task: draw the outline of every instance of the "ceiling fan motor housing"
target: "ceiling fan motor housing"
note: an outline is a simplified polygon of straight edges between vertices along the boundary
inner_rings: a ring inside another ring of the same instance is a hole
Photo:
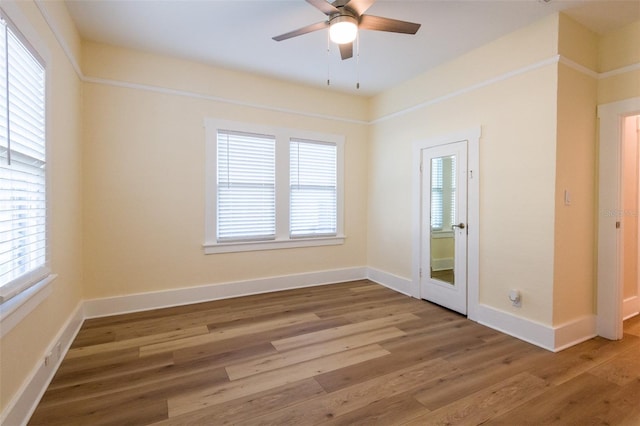
[[[330,15],[329,20],[330,24],[341,22],[345,22],[345,21],[354,23],[357,25],[359,22],[359,15],[354,11],[347,7],[340,7],[338,13],[334,13]]]

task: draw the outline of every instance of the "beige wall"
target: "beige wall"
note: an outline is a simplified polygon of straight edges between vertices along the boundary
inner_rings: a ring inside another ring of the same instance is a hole
[[[596,225],[594,209],[595,199],[595,168],[596,158],[595,145],[596,119],[595,115],[597,83],[596,79],[578,72],[561,64],[559,70],[557,151],[556,156],[556,184],[554,280],[554,324],[558,325],[583,316],[592,314],[595,301],[595,258],[594,254]],[[568,191],[569,205],[565,203],[565,191]]]
[[[595,175],[596,153],[595,148],[597,79],[560,63],[558,70],[557,128],[555,206],[555,218],[553,320],[555,326],[593,313],[595,302],[595,257],[594,253],[596,221],[594,212],[595,198]],[[559,54],[589,69],[594,69],[598,56],[597,35],[565,16],[560,14],[560,33]],[[565,191],[569,191],[570,205],[565,202]]]
[[[459,58],[373,99],[372,111],[383,119],[372,125],[370,155],[368,254],[370,266],[407,278],[411,276],[411,234],[412,142],[482,126],[480,146],[480,297],[482,303],[507,311],[514,310],[507,296],[511,287],[523,291],[523,307],[515,314],[548,324],[552,321],[556,122],[557,64],[542,64],[527,72],[501,79],[503,75],[543,61],[556,54],[558,16],[544,20]],[[383,117],[424,102],[423,107],[387,119]],[[499,80],[469,92],[464,89],[495,78]]]
[[[598,71],[604,74],[598,83],[598,104],[604,104],[640,96],[640,70],[637,66],[640,62],[640,50],[638,46],[640,42],[640,20],[603,36],[599,40],[599,50]],[[626,71],[625,67],[632,67]]]
[[[81,204],[82,194],[81,181],[80,108],[81,84],[70,63],[33,2],[3,2],[2,7],[33,45],[41,51],[47,62],[48,105],[47,128],[49,186],[48,191],[50,212],[49,235],[52,270],[58,277],[53,284],[53,293],[29,315],[0,340],[0,413],[7,406],[33,370],[42,362],[45,353],[82,298],[82,275]],[[62,3],[47,3],[46,7],[54,17],[66,16],[66,10]],[[72,41],[79,39],[68,17],[58,21]]]
[[[49,51],[49,109],[51,244],[53,271],[58,274],[52,295],[0,341],[0,410],[4,409],[25,382],[82,298],[86,299],[366,265],[405,278],[411,277],[412,142],[482,126],[480,153],[480,302],[547,325],[556,325],[593,312],[593,260],[595,104],[640,96],[640,70],[615,71],[640,62],[640,21],[599,38],[561,15],[550,16],[370,99],[346,95],[186,61],[80,41],[62,2],[39,2],[72,58],[79,59],[87,82],[82,82],[33,1],[2,2],[16,23]],[[339,246],[204,256],[204,121],[206,117],[222,118],[346,135],[345,245]],[[557,54],[604,75],[599,81],[553,60]],[[523,291],[523,308],[513,308],[506,295],[512,287]],[[564,189],[571,190],[572,206],[564,206]]]
[[[83,49],[83,68],[89,80],[100,78],[102,83],[87,83],[84,88],[85,194],[84,248],[87,254],[85,265],[86,298],[95,298],[335,269],[366,266],[366,145],[368,129],[365,123],[355,123],[339,119],[307,117],[303,114],[325,114],[352,120],[361,120],[366,112],[366,99],[309,88],[179,60],[89,43]],[[205,117],[220,118],[345,135],[345,222],[346,244],[337,246],[209,255],[203,254],[205,201],[205,135],[203,125]],[[121,82],[134,83],[204,95],[210,98],[164,93],[141,88],[117,87]],[[245,106],[236,103],[263,104],[265,108]],[[277,107],[291,112],[273,111]]]

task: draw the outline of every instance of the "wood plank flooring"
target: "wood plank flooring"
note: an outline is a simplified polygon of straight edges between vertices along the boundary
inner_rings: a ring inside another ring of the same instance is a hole
[[[625,322],[625,338],[619,342],[596,338],[555,354],[482,326],[436,305],[407,297],[365,280],[355,282],[266,294],[86,321],[31,419],[30,425],[376,425],[640,425],[640,315]]]

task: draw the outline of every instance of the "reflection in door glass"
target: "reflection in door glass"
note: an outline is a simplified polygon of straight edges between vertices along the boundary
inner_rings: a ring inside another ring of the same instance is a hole
[[[455,254],[453,225],[456,217],[456,156],[444,156],[446,157],[433,158],[431,162],[431,268],[431,278],[452,284],[454,284],[454,260]]]

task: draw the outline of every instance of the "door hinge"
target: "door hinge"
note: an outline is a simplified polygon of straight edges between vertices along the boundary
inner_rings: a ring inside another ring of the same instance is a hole
[[[616,229],[620,229],[621,225],[621,222],[620,221],[616,221],[615,225]]]
[[[422,278],[422,268],[420,268],[419,271],[419,278]]]

